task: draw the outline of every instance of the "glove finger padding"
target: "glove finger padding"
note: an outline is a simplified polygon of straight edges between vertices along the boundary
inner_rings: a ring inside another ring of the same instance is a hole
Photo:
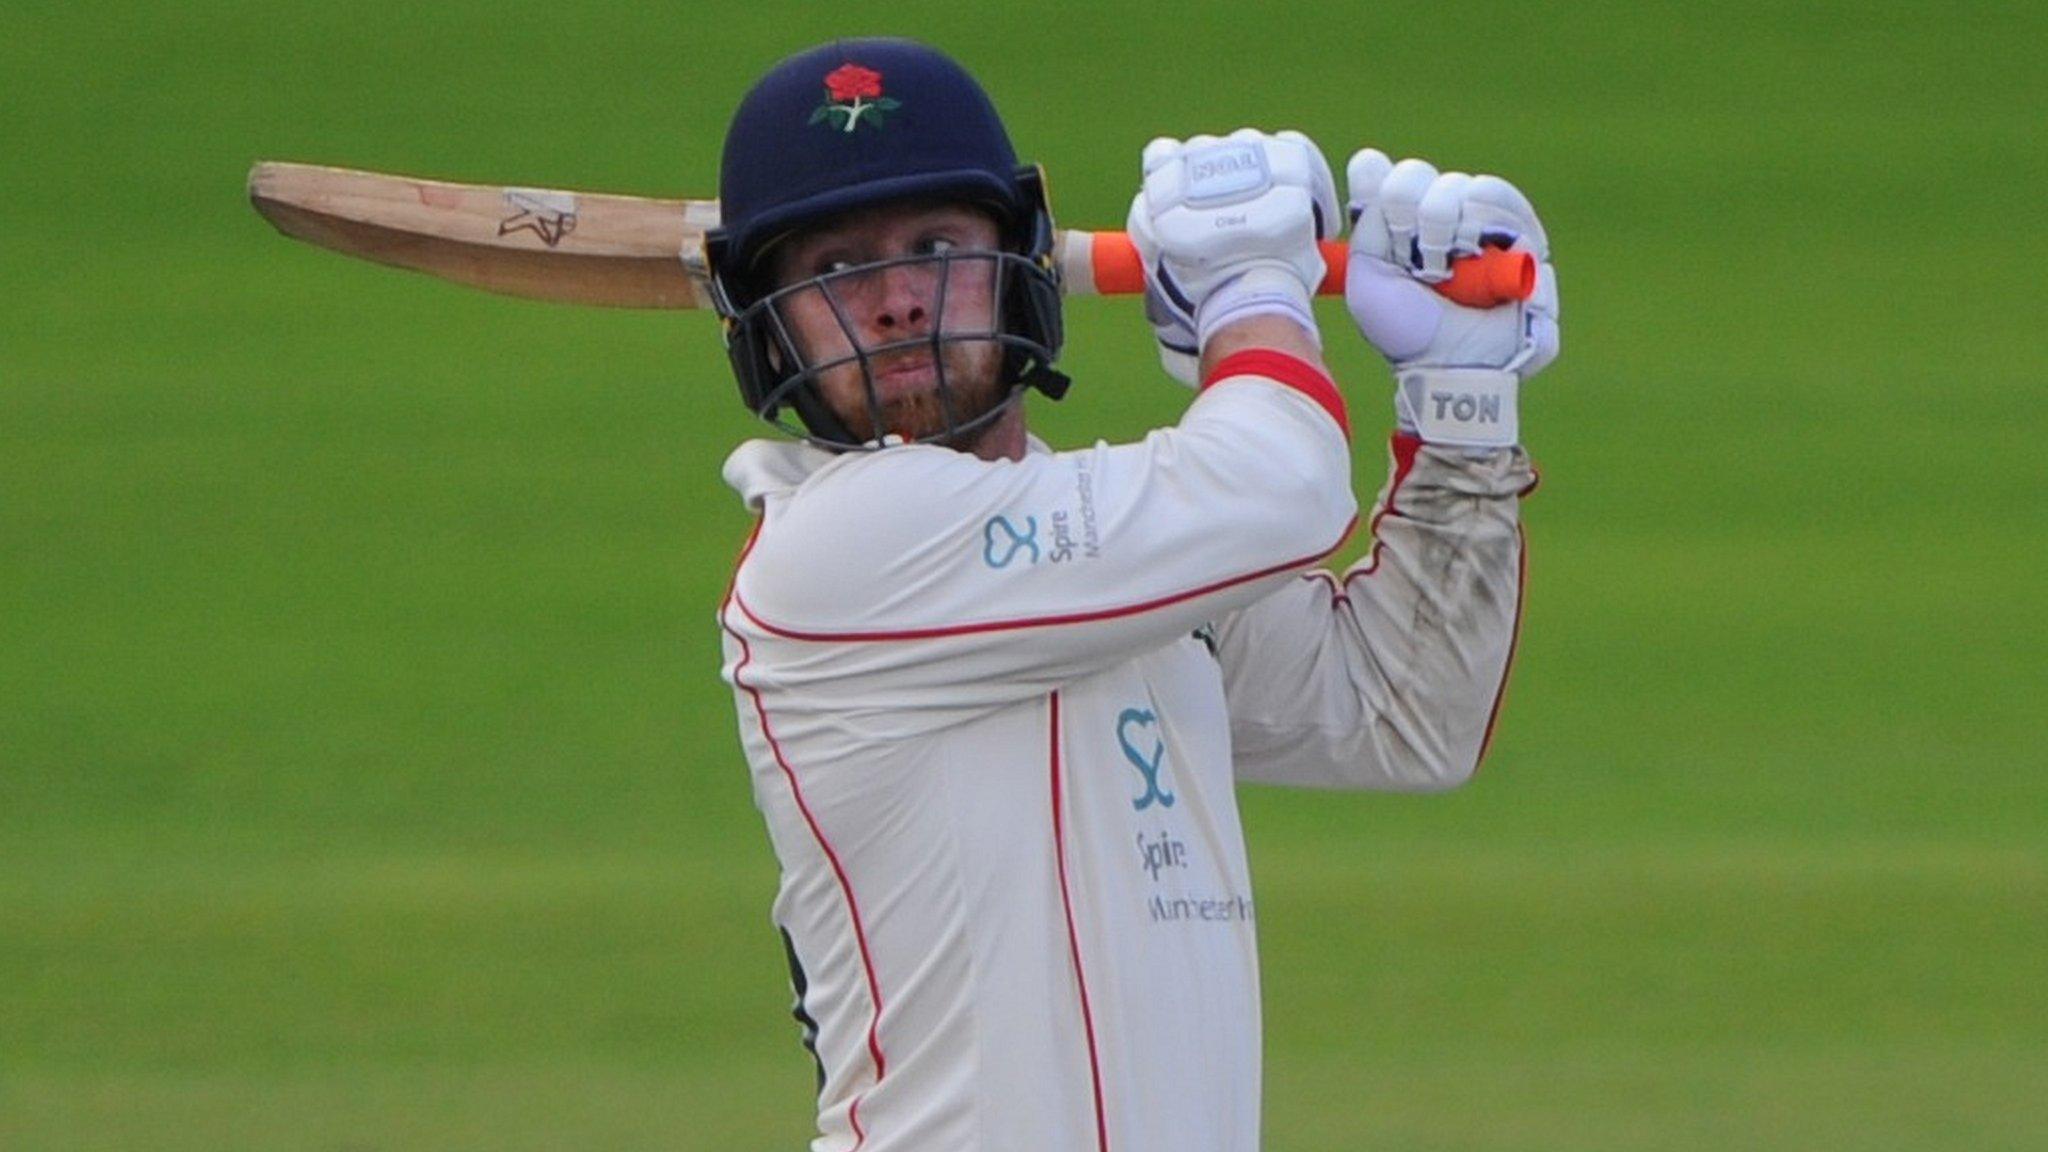
[[[1148,176],[1168,161],[1175,158],[1184,146],[1184,142],[1176,138],[1161,136],[1149,141],[1142,152],[1141,161],[1141,174]]]
[[[1467,250],[1476,252],[1482,242],[1496,242],[1500,234],[1509,237],[1507,243],[1534,254],[1539,261],[1547,260],[1549,252],[1547,237],[1532,205],[1514,185],[1496,176],[1480,175],[1472,178],[1465,192],[1459,238]]]
[[[1347,164],[1347,217],[1352,229],[1354,250],[1363,245],[1382,257],[1386,256],[1386,239],[1384,218],[1378,212],[1378,200],[1381,186],[1392,169],[1392,162],[1386,154],[1375,148],[1364,148],[1354,153]],[[1369,233],[1376,241],[1367,244],[1364,239]]]
[[[1466,191],[1472,178],[1464,173],[1451,172],[1442,174],[1427,187],[1416,207],[1415,273],[1419,278],[1432,282],[1447,280],[1451,276],[1450,261],[1457,244]]]
[[[1336,199],[1334,176],[1322,151],[1308,136],[1296,130],[1283,130],[1275,134],[1277,138],[1299,145],[1306,153],[1311,162],[1309,187],[1312,195],[1311,205],[1315,221],[1315,238],[1321,240],[1336,237],[1342,230]]]
[[[1385,223],[1385,258],[1410,270],[1419,267],[1417,249],[1418,218],[1422,199],[1439,175],[1438,170],[1426,161],[1410,158],[1395,164],[1382,184],[1378,199],[1379,209]]]

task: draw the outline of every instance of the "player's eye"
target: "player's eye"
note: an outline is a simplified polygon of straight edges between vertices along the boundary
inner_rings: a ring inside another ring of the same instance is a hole
[[[918,255],[942,255],[960,248],[960,244],[949,236],[927,236],[920,240],[915,247]]]
[[[841,257],[822,257],[813,263],[812,276],[827,276],[840,274],[851,270],[858,266],[854,261]]]

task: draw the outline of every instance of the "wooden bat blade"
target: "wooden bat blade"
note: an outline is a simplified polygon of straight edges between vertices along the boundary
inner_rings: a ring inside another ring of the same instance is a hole
[[[576,304],[677,309],[710,307],[701,267],[702,235],[717,220],[716,203],[463,184],[299,164],[263,162],[251,168],[248,187],[251,204],[284,235],[341,253],[509,295]]]
[[[719,222],[716,200],[684,200],[456,183],[304,164],[259,161],[250,172],[248,190],[253,207],[285,235],[345,254],[425,273],[498,293],[556,302],[636,308],[691,309],[712,307],[703,236]],[[1144,269],[1131,241],[1124,233],[1065,230],[1056,234],[1054,256],[1066,295],[1124,295],[1144,292]],[[1528,297],[1535,283],[1535,261],[1526,252],[1491,250],[1458,260],[1452,280],[1433,287],[1460,304],[1482,308]],[[1322,242],[1328,274],[1318,290],[1323,295],[1342,295],[1348,253],[1342,241]]]

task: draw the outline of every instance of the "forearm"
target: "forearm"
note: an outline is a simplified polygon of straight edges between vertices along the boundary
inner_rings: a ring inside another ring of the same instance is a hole
[[[1374,517],[1375,545],[1368,558],[1343,575],[1302,581],[1218,624],[1219,656],[1223,664],[1239,776],[1242,780],[1312,787],[1421,791],[1451,788],[1470,778],[1482,756],[1507,675],[1521,606],[1522,545],[1517,504],[1534,479],[1523,453],[1505,449],[1483,455],[1424,447],[1406,438],[1396,441],[1396,467]]]
[[[1375,722],[1388,738],[1392,787],[1450,787],[1471,777],[1483,756],[1505,687],[1520,619],[1526,557],[1518,510],[1521,496],[1533,488],[1536,476],[1520,447],[1483,452],[1426,445],[1404,436],[1394,440],[1395,469],[1373,514],[1373,551],[1343,576],[1340,593],[1370,651],[1369,679],[1383,695]]]
[[[1221,327],[1203,346],[1201,352],[1201,379],[1208,379],[1225,359],[1238,352],[1259,349],[1276,351],[1295,357],[1328,375],[1317,336],[1289,317],[1269,314],[1252,316]]]

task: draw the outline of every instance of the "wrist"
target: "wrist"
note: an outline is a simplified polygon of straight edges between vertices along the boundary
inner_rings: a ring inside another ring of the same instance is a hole
[[[1318,351],[1322,346],[1313,312],[1309,291],[1293,273],[1281,266],[1261,264],[1250,268],[1218,286],[1202,299],[1195,311],[1197,343],[1206,351],[1211,339],[1225,328],[1255,317],[1280,317],[1290,321],[1306,332]]]
[[[1222,362],[1241,353],[1252,352],[1277,353],[1305,363],[1328,375],[1328,370],[1323,362],[1319,343],[1295,321],[1284,317],[1267,315],[1251,317],[1231,324],[1219,330],[1214,338],[1203,346],[1199,357],[1200,379],[1209,379]]]

